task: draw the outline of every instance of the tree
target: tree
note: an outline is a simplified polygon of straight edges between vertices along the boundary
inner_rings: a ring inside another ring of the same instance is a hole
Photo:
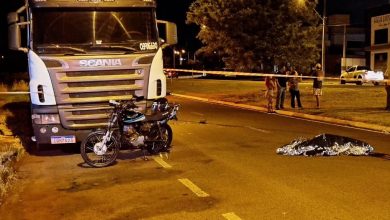
[[[321,30],[319,23],[319,19],[316,15],[314,9],[317,4],[317,0],[307,0],[302,3],[302,0],[196,0],[190,7],[187,13],[187,23],[190,24],[194,23],[200,27],[200,31],[197,36],[204,45],[197,53],[211,54],[217,51],[224,59],[225,65],[237,70],[246,71],[258,71],[263,69],[262,66],[266,65],[270,66],[275,64],[290,63],[299,66],[309,66],[316,62],[319,58]]]

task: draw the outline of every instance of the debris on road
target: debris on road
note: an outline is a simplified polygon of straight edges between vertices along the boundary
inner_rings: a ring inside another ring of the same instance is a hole
[[[368,155],[375,149],[370,145],[362,141],[347,137],[337,135],[329,134],[320,134],[311,139],[299,138],[292,141],[291,143],[281,147],[276,150],[277,154],[286,155],[296,156],[300,155],[307,156],[325,156],[348,155],[359,156]]]

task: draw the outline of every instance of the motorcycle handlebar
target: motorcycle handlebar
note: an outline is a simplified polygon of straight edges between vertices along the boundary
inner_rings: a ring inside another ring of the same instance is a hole
[[[112,106],[116,106],[120,105],[120,103],[114,100],[109,100],[109,105]]]
[[[131,100],[138,101],[136,102],[141,101],[144,99],[144,96],[139,96],[133,95],[133,99]]]
[[[144,96],[139,96],[133,95],[133,98],[129,101],[134,101],[138,102],[143,100],[144,98]],[[113,100],[109,100],[109,105],[112,106],[118,106],[122,103],[119,101],[120,102]]]

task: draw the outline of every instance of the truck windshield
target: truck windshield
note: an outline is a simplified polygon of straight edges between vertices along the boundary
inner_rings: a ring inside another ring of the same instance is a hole
[[[84,53],[127,53],[150,52],[154,51],[158,48],[157,27],[152,9],[133,9],[109,11],[87,11],[71,10],[37,9],[33,11],[33,35],[34,49],[39,53],[63,53],[67,54]]]

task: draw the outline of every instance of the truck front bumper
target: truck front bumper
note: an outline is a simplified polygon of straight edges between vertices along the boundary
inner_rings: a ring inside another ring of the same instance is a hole
[[[70,130],[63,128],[61,124],[54,124],[48,125],[34,124],[33,122],[33,129],[36,141],[40,144],[64,144],[77,143],[82,141],[91,131],[92,130]]]
[[[32,126],[36,142],[39,144],[58,144],[80,142],[92,131],[90,130],[72,130],[64,128],[60,123],[56,124],[39,124],[32,120]],[[39,106],[33,105],[31,111],[32,115],[53,114],[58,114],[58,106]]]

